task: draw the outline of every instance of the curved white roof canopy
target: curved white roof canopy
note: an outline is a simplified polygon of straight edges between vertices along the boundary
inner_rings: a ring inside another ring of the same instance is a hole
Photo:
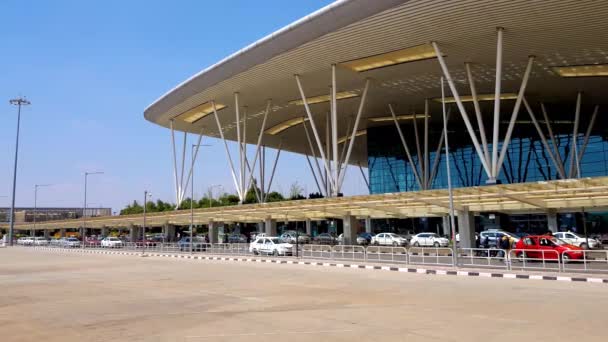
[[[603,103],[602,92],[608,85],[607,77],[562,78],[553,70],[554,66],[598,64],[608,63],[608,2],[567,0],[534,2],[525,0],[503,1],[417,1],[389,0],[379,1],[352,0],[336,2],[268,36],[202,71],[164,95],[146,109],[144,115],[147,120],[166,127],[174,117],[176,130],[199,133],[203,127],[206,136],[219,136],[213,114],[192,123],[183,120],[183,114],[212,100],[227,106],[219,114],[225,138],[236,141],[234,105],[234,92],[238,92],[240,105],[247,107],[247,142],[255,145],[267,100],[272,99],[273,106],[266,125],[266,129],[306,116],[303,106],[293,103],[301,98],[293,74],[300,75],[307,97],[328,94],[331,81],[331,64],[338,64],[337,79],[338,91],[361,91],[367,77],[372,81],[359,129],[388,123],[369,119],[389,115],[387,104],[391,102],[399,115],[423,112],[424,98],[435,98],[441,95],[439,84],[441,70],[436,58],[389,66],[359,73],[340,64],[345,62],[427,44],[431,41],[438,41],[453,78],[459,81],[466,79],[464,63],[470,61],[478,93],[493,93],[496,49],[496,27],[504,27],[503,71],[502,91],[517,94],[529,54],[536,56],[526,94],[531,103],[541,99],[546,102],[557,101],[573,103],[577,92],[584,91],[584,105]],[[283,150],[310,154],[301,123],[274,135],[265,134],[263,144],[276,148],[283,139]],[[356,113],[360,98],[353,97],[338,101],[339,137],[347,134],[347,123]],[[323,138],[329,102],[310,105],[316,122]],[[367,164],[365,134],[358,138],[350,163]],[[486,128],[491,127],[491,101],[483,106]],[[440,120],[440,104],[431,103],[431,121]],[[462,81],[457,84],[461,96],[470,94],[468,83]],[[506,101],[501,107],[504,113],[510,113],[513,101]]]

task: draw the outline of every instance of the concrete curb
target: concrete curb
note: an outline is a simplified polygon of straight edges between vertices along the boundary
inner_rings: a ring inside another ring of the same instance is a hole
[[[204,256],[200,255],[178,254],[151,252],[146,252],[145,256],[185,259],[220,261],[234,261],[264,263],[287,264],[317,266],[386,271],[421,274],[436,275],[444,275],[474,277],[514,279],[547,280],[552,281],[575,282],[601,283],[608,284],[608,279],[583,276],[579,277],[557,275],[553,276],[529,274],[490,272],[433,269],[406,267],[358,264],[346,263],[338,263],[334,261],[326,262],[304,261],[285,260],[266,258],[236,257]],[[131,252],[99,250],[52,248],[43,247],[36,247],[32,249],[41,251],[58,252],[66,252],[90,254],[122,255],[141,256],[142,252]]]

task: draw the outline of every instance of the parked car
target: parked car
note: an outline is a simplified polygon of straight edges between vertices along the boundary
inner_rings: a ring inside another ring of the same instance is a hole
[[[101,240],[100,240],[96,238],[87,238],[85,241],[85,246],[88,247],[97,247],[101,246]]]
[[[125,244],[122,240],[116,237],[106,237],[101,241],[101,245],[102,247],[111,248],[122,248]]]
[[[583,248],[581,249],[585,249],[592,248],[590,249],[598,248],[602,245],[598,240],[591,238],[586,239],[585,237],[575,233],[571,232],[558,232],[553,234],[555,238],[562,240],[571,245],[577,246]]]
[[[293,231],[285,231],[279,238],[282,242],[295,244],[296,242],[296,235],[297,237],[297,241],[299,244],[303,244],[310,243],[311,239],[310,236],[305,233]]]
[[[517,235],[503,230],[495,229],[489,229],[491,230],[482,231],[480,234],[480,244],[482,248],[487,248],[498,247],[498,243],[505,234],[513,241],[513,246],[515,246],[520,239]]]
[[[376,235],[372,238],[370,242],[374,245],[395,246],[395,247],[400,246],[408,246],[408,240],[404,237],[394,233],[381,233]]]
[[[258,237],[255,241],[250,244],[249,251],[255,255],[262,254],[273,255],[277,256],[281,255],[284,256],[293,254],[293,245],[289,243],[282,242],[282,240],[277,237]]]
[[[52,246],[60,246],[61,244],[61,239],[59,238],[54,238],[50,240],[49,244]]]
[[[202,237],[195,236],[192,240],[192,250],[195,251],[206,251],[207,244],[205,239]],[[187,237],[182,237],[177,243],[180,250],[181,251],[189,251],[190,249],[190,243],[191,241],[189,236],[185,236]]]
[[[76,247],[80,247],[80,240],[74,237],[70,237],[66,238],[62,238],[61,241],[61,246],[64,247],[69,248]]]
[[[313,242],[316,244],[324,244],[333,245],[337,243],[337,239],[334,234],[327,233],[323,233],[318,235],[313,238]]]
[[[33,245],[38,246],[45,246],[49,244],[49,240],[43,237],[34,237],[32,240]]]
[[[34,242],[33,241],[31,237],[21,237],[17,239],[17,244],[20,245],[30,245]]]
[[[562,240],[556,238],[552,236],[543,235],[541,236],[534,236],[530,235],[518,241],[515,247],[515,256],[517,257],[536,258],[534,259],[553,260],[560,259],[566,262],[570,260],[582,259],[584,255],[582,251],[584,250],[577,246],[571,245]]]
[[[362,245],[369,245],[371,242],[374,235],[370,233],[364,232],[366,233],[361,233],[357,236],[356,241],[357,244]]]
[[[417,247],[421,246],[425,247],[429,246],[438,247],[445,247],[449,246],[449,239],[439,236],[435,233],[420,233],[414,236],[413,236],[410,242],[411,245]]]
[[[228,236],[228,243],[247,243],[247,237],[243,234],[232,234]]]

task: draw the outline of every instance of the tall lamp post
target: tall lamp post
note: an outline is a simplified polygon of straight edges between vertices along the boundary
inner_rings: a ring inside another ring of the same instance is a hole
[[[194,209],[193,205],[194,201],[194,173],[195,159],[194,161],[195,153],[195,148],[205,147],[212,146],[205,144],[192,144],[191,153],[191,191],[190,220],[190,255],[193,251],[193,239],[194,217]]]
[[[12,198],[10,214],[9,239],[9,245],[12,246],[13,244],[14,217],[15,204],[16,182],[17,175],[18,155],[19,140],[20,122],[21,106],[31,105],[31,102],[24,98],[19,98],[11,99],[9,103],[18,107],[17,129],[16,136],[15,154],[14,161],[14,168],[12,190]]]
[[[35,188],[34,205],[34,215],[33,224],[34,234],[36,230],[37,216],[37,196],[38,188],[41,187],[47,187],[53,185],[51,184],[35,184]]]
[[[445,144],[446,171],[447,177],[448,188],[449,202],[449,210],[450,220],[452,239],[452,244],[455,266],[458,266],[458,258],[456,242],[455,222],[454,213],[453,192],[451,180],[450,162],[448,136],[447,122],[446,111],[445,98],[444,83],[444,79],[445,78],[441,77],[441,83],[442,105],[443,129]]]
[[[148,198],[152,196],[152,194],[147,190],[144,191],[143,213],[143,217],[142,236],[142,255],[145,255],[145,251],[147,246],[147,243],[145,238],[146,224],[146,210]]]
[[[82,235],[81,233],[82,239],[82,248],[86,247],[85,246],[86,230],[86,221],[87,199],[87,188],[88,176],[91,175],[103,174],[105,172],[99,171],[95,171],[97,172],[85,172],[84,185],[84,199],[83,216],[83,220]]]

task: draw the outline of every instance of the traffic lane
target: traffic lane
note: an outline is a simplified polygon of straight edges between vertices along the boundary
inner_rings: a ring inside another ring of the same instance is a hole
[[[367,340],[400,341],[411,339],[418,341],[452,340],[489,341],[510,341],[514,339],[563,340],[583,337],[591,342],[603,340],[604,317],[608,294],[603,284],[542,282],[501,279],[442,277],[394,272],[367,272],[362,270],[318,267],[312,268],[286,264],[234,263],[162,258],[104,255],[63,255],[29,250],[5,249],[0,251],[0,257],[11,262],[0,264],[0,284],[4,292],[0,299],[3,338],[9,341],[81,341],[86,340],[125,341],[265,341],[272,339],[338,341]],[[563,297],[577,306],[563,305]]]

